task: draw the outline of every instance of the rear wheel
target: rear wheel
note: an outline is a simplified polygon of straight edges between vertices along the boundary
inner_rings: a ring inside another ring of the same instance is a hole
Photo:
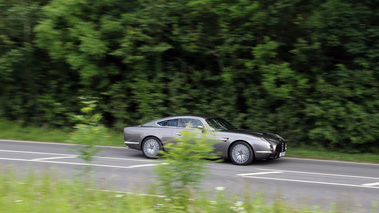
[[[145,156],[146,157],[151,159],[152,158],[157,158],[157,157],[159,154],[159,150],[162,150],[162,148],[160,140],[154,137],[149,137],[145,139],[142,145],[142,151]]]
[[[230,149],[229,156],[230,160],[235,164],[240,165],[246,165],[251,164],[254,158],[254,154],[252,148],[245,142],[235,142]]]

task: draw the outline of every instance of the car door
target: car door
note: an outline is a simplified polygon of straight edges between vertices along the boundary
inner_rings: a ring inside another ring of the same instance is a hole
[[[223,135],[219,135],[219,133],[215,131],[206,131],[205,128],[204,123],[200,122],[202,121],[198,119],[186,118],[188,119],[179,119],[178,126],[178,128],[173,129],[173,140],[175,143],[175,138],[179,138],[182,137],[182,132],[185,131],[189,131],[195,134],[197,138],[201,138],[205,137],[210,143],[214,144],[214,152],[220,156],[223,149],[225,141],[221,141],[221,139],[226,137]]]
[[[162,134],[161,137],[163,145],[174,140],[174,135],[173,131],[177,129],[178,129],[178,119],[171,119],[167,120],[161,121],[157,123],[161,128],[159,128],[159,132]]]
[[[194,132],[194,133],[199,135],[200,138],[200,134],[202,131],[199,127],[204,125],[199,119],[189,118],[181,118],[179,119],[178,120],[178,126],[177,128],[173,128],[172,135],[173,139],[178,137],[182,137],[182,132],[185,131],[189,131]]]

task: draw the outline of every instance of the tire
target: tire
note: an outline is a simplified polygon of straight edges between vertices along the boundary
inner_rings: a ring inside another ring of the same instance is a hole
[[[145,139],[142,144],[142,151],[145,157],[151,159],[157,158],[159,155],[159,151],[162,150],[162,146],[160,140],[154,137],[149,137]]]
[[[252,163],[254,159],[254,154],[252,148],[245,142],[235,142],[231,147],[229,153],[229,157],[232,162],[237,165],[247,165]]]

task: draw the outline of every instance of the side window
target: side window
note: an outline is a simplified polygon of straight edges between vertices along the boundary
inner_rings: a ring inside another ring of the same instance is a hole
[[[167,120],[156,123],[161,126],[166,126],[177,127],[178,125],[178,119],[173,119],[171,120]]]
[[[195,128],[199,126],[202,126],[203,125],[200,120],[196,119],[192,119],[188,118],[189,119],[179,119],[179,127],[191,128]]]
[[[176,127],[178,126],[178,119],[172,119],[174,120],[169,120],[167,126]]]

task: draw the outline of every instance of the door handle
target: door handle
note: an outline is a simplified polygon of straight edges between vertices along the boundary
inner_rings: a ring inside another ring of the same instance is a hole
[[[219,140],[222,142],[226,142],[229,138],[220,138]]]

